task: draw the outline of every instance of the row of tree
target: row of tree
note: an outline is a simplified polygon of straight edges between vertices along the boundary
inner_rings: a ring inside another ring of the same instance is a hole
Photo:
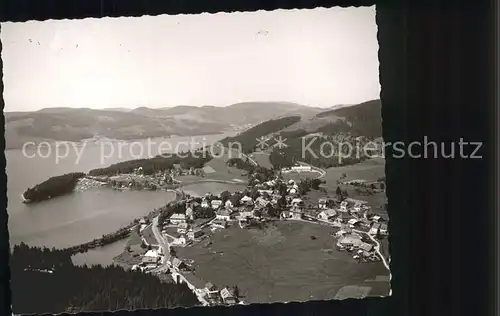
[[[198,304],[196,297],[185,284],[161,283],[159,279],[153,275],[132,271],[126,271],[120,267],[114,266],[104,267],[100,266],[82,267],[74,266],[71,260],[71,252],[45,248],[30,247],[24,244],[14,246],[11,258],[11,280],[13,312],[17,314],[32,314],[95,311],[103,311],[124,309],[157,308],[190,307]]]
[[[254,164],[250,163],[248,157],[244,160],[240,158],[230,158],[226,163],[227,165],[231,167],[235,167],[239,169],[244,170],[250,173],[252,173],[253,172],[255,168]]]
[[[79,179],[83,178],[85,175],[85,173],[77,172],[79,173],[70,173],[59,176],[52,177],[45,181],[37,185],[32,188],[28,188],[24,193],[23,196],[26,202],[37,202],[50,199],[51,198],[67,194],[73,192],[73,191],[77,184]]]

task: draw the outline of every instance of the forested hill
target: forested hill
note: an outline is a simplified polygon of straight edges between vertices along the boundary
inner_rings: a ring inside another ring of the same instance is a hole
[[[302,117],[298,116],[290,116],[278,119],[269,120],[253,127],[233,137],[228,137],[220,141],[225,146],[229,145],[229,143],[237,143],[241,144],[244,153],[249,153],[254,151],[256,147],[259,138],[264,137],[270,134],[278,132],[291,125],[300,121]]]
[[[144,174],[153,174],[159,171],[165,171],[173,168],[175,164],[180,164],[182,168],[188,169],[191,168],[202,168],[206,163],[212,159],[208,151],[199,150],[195,151],[190,151],[186,153],[173,154],[162,156],[160,155],[152,158],[144,159],[139,159],[122,162],[104,168],[94,169],[89,172],[89,175],[94,176],[113,176],[119,174],[131,173],[137,168],[141,167]]]
[[[176,135],[187,136],[217,134],[229,131],[239,131],[267,120],[294,115],[312,117],[324,109],[285,102],[247,102],[224,106],[180,106],[160,108],[154,108],[141,107],[131,110],[117,108],[100,110],[84,108],[48,108],[33,112],[5,112],[5,136],[7,149],[20,148],[28,141],[79,141],[97,136],[104,138],[127,140],[142,138],[171,136]]]
[[[31,247],[23,244],[14,246],[10,261],[13,313],[18,314],[32,314],[99,311],[127,310],[148,308],[171,308],[179,306],[190,307],[198,304],[196,297],[185,284],[163,283],[155,276],[140,272],[126,271],[117,266],[107,267],[96,266],[88,267],[77,267],[72,264],[70,253],[59,250],[54,250]]]
[[[85,176],[85,174],[80,172],[81,173],[70,173],[59,176],[52,177],[45,181],[39,184],[32,188],[28,188],[24,193],[23,196],[26,202],[37,202],[45,200],[73,192],[74,189],[79,179]]]
[[[333,122],[323,126],[318,126],[318,131],[330,134],[334,133],[338,131],[343,132],[348,132],[356,136],[364,136],[373,138],[382,137],[381,99],[377,99],[358,104],[353,106],[345,107],[339,109],[327,111],[316,115],[316,118],[324,118],[330,116],[334,116],[345,119]]]

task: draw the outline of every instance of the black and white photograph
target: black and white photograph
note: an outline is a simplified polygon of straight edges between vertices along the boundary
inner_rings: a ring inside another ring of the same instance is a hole
[[[12,304],[14,314],[69,313],[205,306],[223,306],[391,296],[391,282],[384,148],[381,110],[376,12],[375,6],[283,10],[36,21],[1,23],[1,33],[3,70],[6,161]]]

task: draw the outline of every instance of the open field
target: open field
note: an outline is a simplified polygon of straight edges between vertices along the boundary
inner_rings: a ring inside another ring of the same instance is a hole
[[[335,167],[326,169],[326,175],[321,179],[326,181],[325,187],[328,191],[328,195],[332,197],[335,196],[335,191],[338,186],[343,190],[347,191],[349,197],[367,201],[374,211],[385,217],[387,217],[386,209],[382,206],[386,203],[386,196],[384,192],[376,193],[372,195],[363,195],[358,193],[353,186],[343,185],[339,185],[337,183],[343,173],[345,173],[348,179],[361,179],[369,181],[374,181],[385,176],[385,158],[374,158],[362,162],[358,164],[340,167]]]
[[[332,299],[343,286],[350,285],[377,287],[375,295],[387,295],[389,290],[387,282],[381,285],[372,281],[378,275],[389,275],[382,263],[357,264],[348,253],[335,251],[335,241],[330,234],[334,230],[324,226],[300,222],[284,221],[277,222],[262,230],[248,229],[241,230],[237,225],[213,234],[211,238],[214,243],[207,249],[200,244],[178,250],[178,257],[192,259],[198,276],[220,287],[238,285],[244,301],[254,303]],[[315,240],[310,239],[315,236]]]
[[[136,232],[132,232],[127,242],[127,245],[121,254],[112,259],[115,261],[115,262],[123,267],[129,268],[133,265],[138,264],[142,261],[141,256],[147,251],[141,248],[142,241],[140,236]],[[127,250],[129,247],[130,251]]]
[[[157,243],[157,241],[153,233],[152,229],[152,225],[147,226],[142,232],[142,235],[148,244],[152,245],[156,245]]]
[[[225,163],[231,158],[239,158],[239,154],[236,150],[232,150],[225,148],[222,156],[219,152],[214,149],[214,153],[217,156],[212,159],[206,164],[207,169],[212,169],[216,172],[210,172],[205,175],[205,179],[210,179],[228,181],[235,181],[235,179],[246,182],[247,181],[246,172],[243,170],[238,169],[234,167],[230,167]]]
[[[214,182],[201,182],[203,183],[188,184],[182,187],[181,186],[181,190],[193,196],[203,196],[208,193],[218,195],[224,191],[234,192],[238,191],[242,191],[246,189],[246,183],[236,184],[230,184]]]
[[[269,158],[270,154],[267,152],[262,152],[256,151],[258,152],[254,152],[250,155],[249,156],[260,166],[265,168],[272,169],[273,167],[271,163]]]
[[[298,172],[292,171],[294,172],[283,173],[283,179],[287,181],[289,180],[293,180],[297,181],[304,180],[308,178],[313,179],[318,178],[321,174],[318,172],[306,172],[308,171],[302,172]]]
[[[369,159],[357,164],[339,167],[334,167],[326,169],[327,173],[323,179],[329,184],[336,185],[336,181],[340,179],[341,175],[344,173],[346,174],[348,179],[352,180],[357,179],[362,179],[370,181],[375,181],[379,178],[385,176],[385,158],[372,158],[374,159]]]

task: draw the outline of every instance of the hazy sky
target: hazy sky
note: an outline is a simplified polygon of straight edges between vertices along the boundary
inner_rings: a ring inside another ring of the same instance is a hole
[[[377,26],[375,20],[375,7],[365,8],[334,8],[330,9],[261,11],[249,13],[228,13],[127,18],[113,18],[14,23],[1,23],[1,36],[3,50],[5,111],[24,111],[50,107],[84,107],[93,108],[122,107],[133,108],[141,106],[158,107],[181,105],[208,105],[223,106],[242,101],[287,101],[313,106],[329,107],[338,104],[354,104],[379,97]]]

